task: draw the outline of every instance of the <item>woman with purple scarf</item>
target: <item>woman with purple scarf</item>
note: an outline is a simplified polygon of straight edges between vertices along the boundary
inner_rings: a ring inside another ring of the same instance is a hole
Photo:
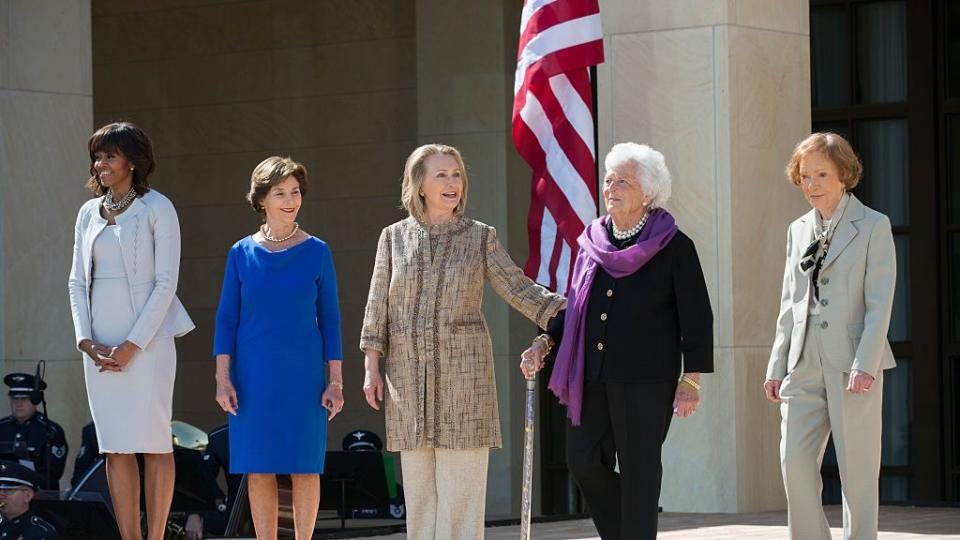
[[[578,238],[579,247],[566,310],[558,315],[522,356],[538,369],[554,344],[560,344],[549,387],[568,408],[567,463],[588,505],[601,539],[642,540],[656,538],[661,474],[661,451],[673,414],[683,418],[694,414],[699,403],[700,374],[713,372],[713,318],[708,293],[693,241],[679,230],[673,217],[661,207],[670,196],[671,178],[662,154],[645,145],[623,143],[615,145],[606,157],[603,195],[608,214],[593,221]]]

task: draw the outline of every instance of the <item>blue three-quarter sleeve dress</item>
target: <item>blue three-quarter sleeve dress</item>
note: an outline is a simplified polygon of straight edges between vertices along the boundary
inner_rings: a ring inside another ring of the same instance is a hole
[[[306,474],[323,472],[326,443],[327,415],[320,400],[326,387],[325,361],[342,359],[340,320],[335,272],[331,252],[326,243],[314,237],[285,250],[272,252],[246,236],[229,250],[216,322],[214,355],[225,354],[231,357],[231,380],[237,392],[238,413],[230,418],[230,473],[285,473]]]

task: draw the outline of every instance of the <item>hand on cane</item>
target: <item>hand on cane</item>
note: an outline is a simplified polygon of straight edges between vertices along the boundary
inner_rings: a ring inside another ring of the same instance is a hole
[[[534,339],[530,347],[521,354],[521,359],[520,368],[525,378],[529,379],[533,378],[538,371],[544,367],[545,363],[545,358],[550,351],[552,342],[549,341],[550,337],[544,333]]]
[[[544,358],[546,354],[545,349],[541,344],[535,344],[523,352],[521,356],[520,368],[525,378],[529,379],[533,378],[538,371],[544,367]]]

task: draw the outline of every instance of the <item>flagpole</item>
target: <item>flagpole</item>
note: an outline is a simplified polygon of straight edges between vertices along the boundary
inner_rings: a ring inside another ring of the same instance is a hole
[[[598,216],[602,214],[601,203],[602,199],[599,150],[599,139],[598,118],[599,114],[598,105],[598,83],[597,79],[598,69],[596,65],[589,66],[589,73],[591,90],[593,131],[593,142],[595,170],[595,185],[598,196],[596,197],[597,213]]]
[[[603,40],[599,0],[524,0],[521,14],[517,66],[514,82],[514,101],[511,119],[514,147],[532,170],[532,186],[528,228],[530,251],[524,271],[528,277],[555,288],[555,292],[565,294],[578,252],[577,238],[585,227],[600,213],[599,150],[597,115],[597,65],[604,61]],[[532,488],[534,419],[537,387],[536,378],[526,381],[526,415],[521,530],[523,540],[529,539]],[[594,211],[589,210],[589,197],[593,197]],[[586,118],[587,108],[592,108],[590,123]],[[592,139],[586,137],[586,131],[593,128]],[[591,100],[580,99],[590,92]]]

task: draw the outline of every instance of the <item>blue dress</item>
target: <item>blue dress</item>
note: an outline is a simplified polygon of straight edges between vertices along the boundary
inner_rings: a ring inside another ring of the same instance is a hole
[[[327,414],[320,401],[326,386],[325,361],[342,359],[340,321],[335,272],[331,252],[326,243],[314,237],[285,250],[272,252],[260,245],[250,236],[234,244],[229,252],[216,320],[214,355],[225,354],[231,357],[231,379],[238,396],[238,413],[229,417],[231,473],[323,473],[326,446]]]

